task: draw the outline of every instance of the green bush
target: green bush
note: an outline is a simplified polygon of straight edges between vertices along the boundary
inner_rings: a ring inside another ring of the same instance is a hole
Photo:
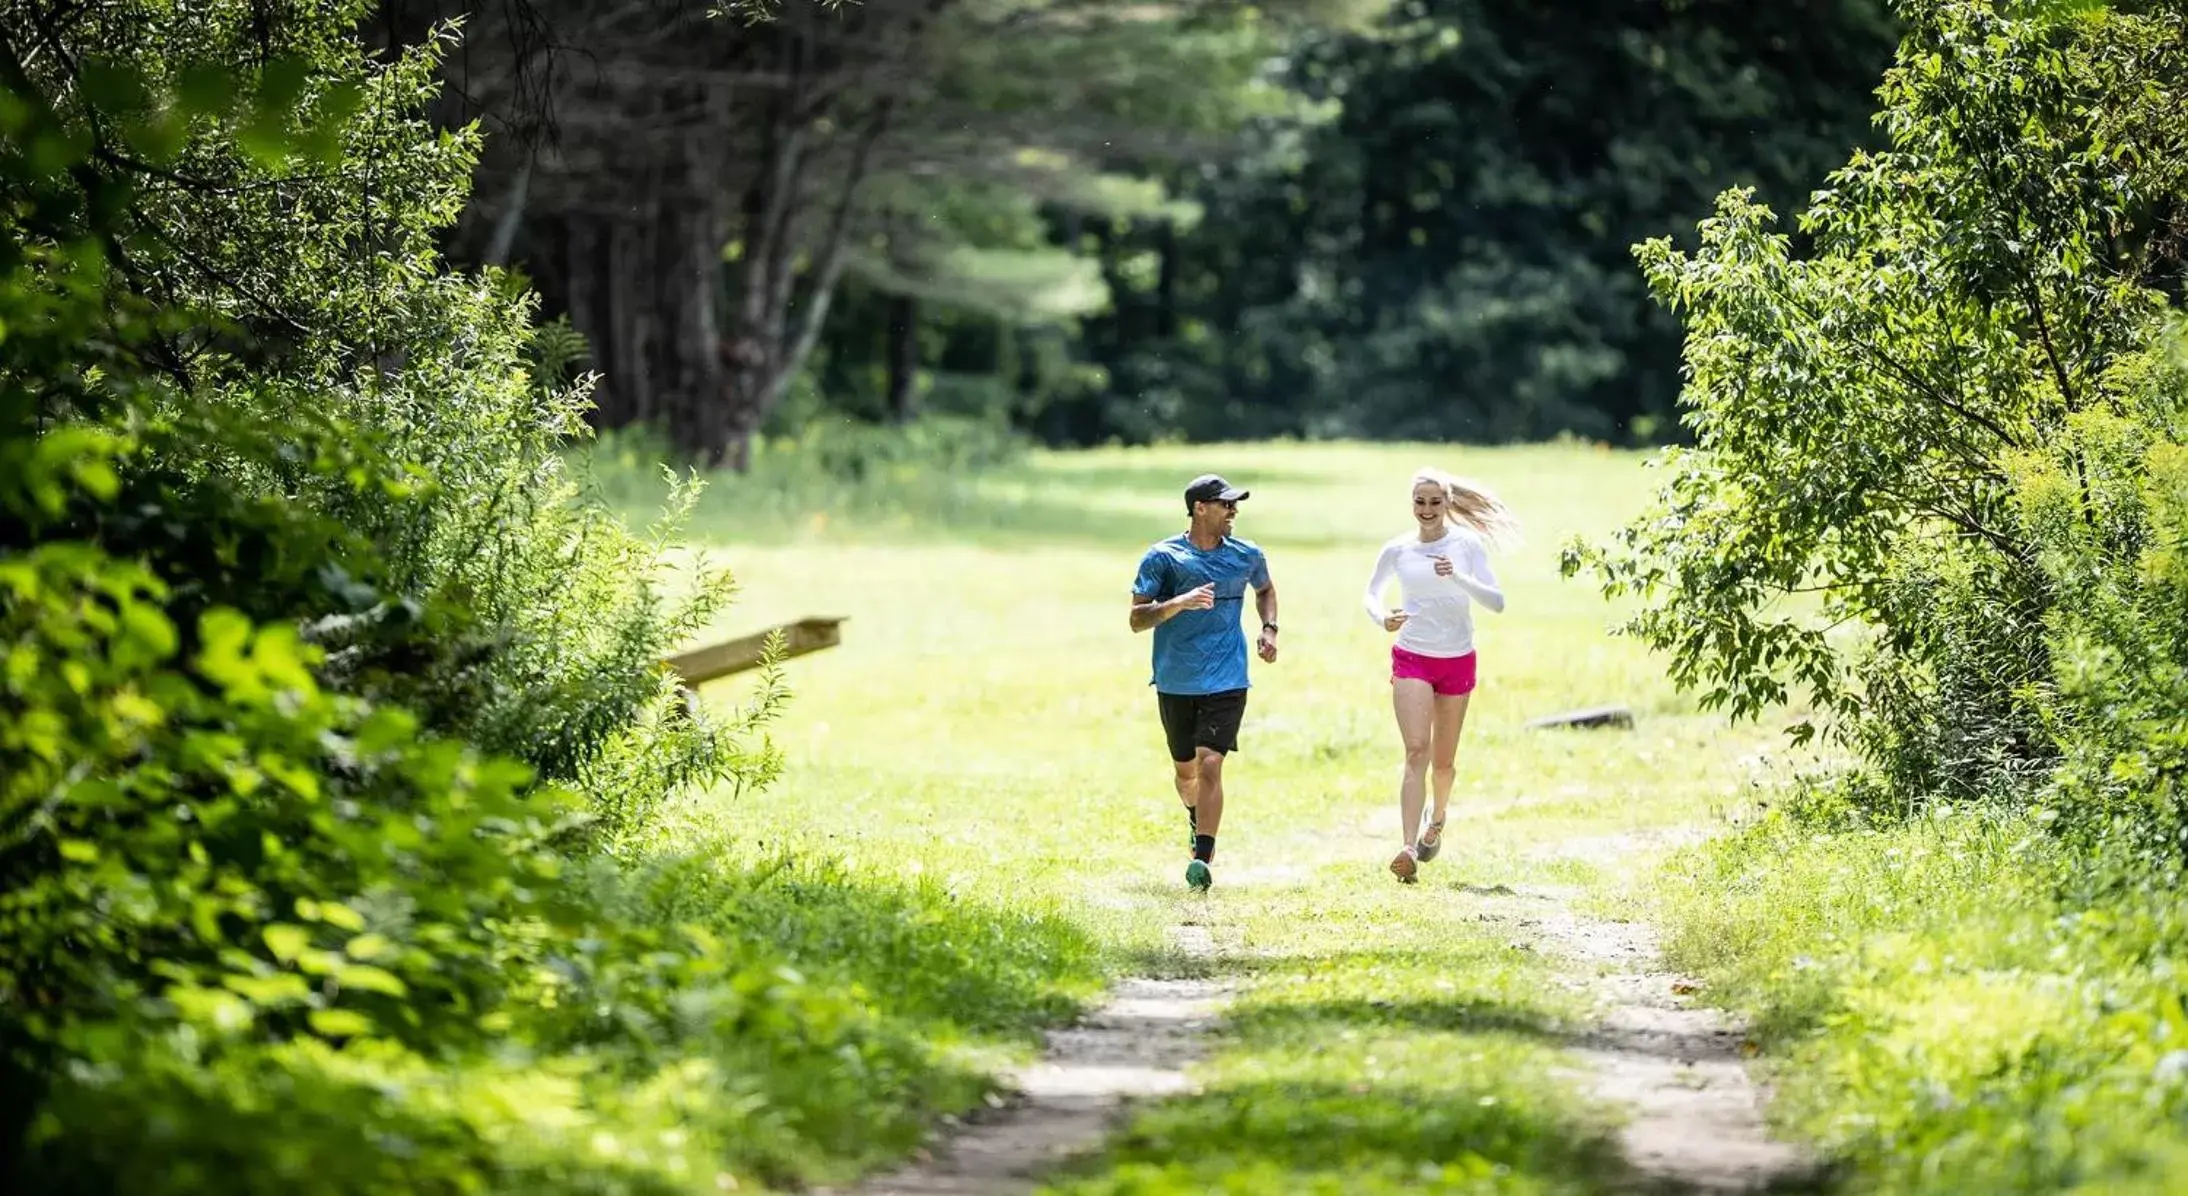
[[[1999,6],[1955,0],[1911,0],[1900,7],[1907,34],[1881,92],[1889,150],[1854,156],[1802,219],[1814,251],[1802,257],[1743,191],[1726,193],[1693,255],[1654,240],[1636,251],[1660,300],[1685,314],[1688,385],[1681,404],[1696,447],[1672,454],[1658,508],[1604,545],[1573,545],[1566,571],[1595,570],[1607,595],[1642,599],[1626,630],[1670,654],[1674,679],[1738,717],[1787,701],[1810,700],[1871,776],[1847,791],[1894,815],[1976,800],[2019,811],[2047,802],[2065,760],[2085,797],[2053,810],[2105,822],[2121,801],[2165,803],[2176,753],[2154,714],[2176,697],[2177,596],[2156,531],[2172,518],[2145,496],[2160,492],[2188,391],[2168,361],[2169,294],[2185,264],[2157,196],[2179,194],[2188,129],[2188,18],[2179,6]],[[2123,686],[2137,696],[2126,707],[2102,695]]]
[[[2057,597],[2044,631],[2059,665],[2049,724],[2066,757],[2045,816],[2059,819],[2091,848],[2143,850],[2152,865],[2170,874],[2188,865],[2188,665],[2188,446],[2159,428],[2178,428],[2188,416],[2188,376],[2161,380],[2160,408],[2142,419],[2096,411],[2079,416],[2052,450],[2015,458],[2017,512]]]
[[[47,52],[18,60],[16,16],[0,32],[0,611],[0,1176],[11,1190],[51,1192],[697,1192],[836,1176],[912,1142],[929,1116],[981,1100],[991,1081],[959,1042],[1008,1033],[1069,1003],[1047,978],[1083,969],[1085,949],[1056,927],[1033,928],[1013,969],[957,977],[938,944],[995,939],[1004,920],[920,896],[859,922],[820,892],[826,915],[741,919],[731,907],[762,887],[729,861],[702,876],[674,862],[721,845],[663,842],[661,802],[722,776],[762,785],[779,764],[759,730],[781,695],[771,675],[751,708],[721,722],[683,704],[659,659],[728,595],[726,578],[668,574],[666,529],[635,536],[561,468],[584,397],[559,387],[556,333],[534,333],[515,279],[447,274],[431,255],[431,232],[460,205],[474,141],[425,126],[432,54],[370,62],[348,32],[363,8],[104,4],[32,33]],[[796,970],[824,944],[921,969],[901,1000],[858,989],[844,968]],[[969,991],[989,1004],[980,1017],[941,1007]],[[921,919],[893,938],[879,923],[913,909]]]
[[[747,742],[750,725],[684,709],[658,662],[722,609],[731,587],[722,573],[678,574],[663,551],[687,502],[674,494],[665,519],[643,535],[583,496],[562,466],[565,447],[584,435],[585,389],[562,385],[558,332],[531,328],[535,301],[514,277],[452,273],[440,263],[435,240],[462,208],[481,141],[476,127],[444,134],[428,118],[451,28],[382,61],[353,35],[370,6],[358,0],[305,9],[220,0],[177,18],[168,4],[129,0],[54,26],[57,51],[28,58],[11,85],[15,143],[28,148],[14,194],[25,232],[76,252],[96,248],[119,288],[156,298],[167,322],[139,345],[144,366],[173,387],[129,400],[142,418],[311,419],[368,433],[414,486],[365,487],[307,454],[237,450],[225,433],[162,444],[157,464],[178,483],[216,486],[248,501],[302,504],[368,540],[380,581],[313,625],[337,682],[408,704],[432,727],[517,758],[588,795],[613,833],[643,813],[665,788],[769,774],[772,754]],[[383,661],[375,632],[407,599],[465,615]],[[32,399],[45,419],[99,418],[103,411],[48,390]]]
[[[1761,825],[1676,859],[1661,888],[1674,962],[1709,976],[1716,999],[1749,1012],[1774,1054],[1780,1118],[1846,1167],[1857,1191],[2175,1191],[2188,1167],[2178,1128],[2188,1109],[2188,1024],[2179,993],[2188,764],[2188,383],[2175,304],[2186,261],[2166,205],[2181,195],[2188,134],[2188,12],[2179,5],[2010,5],[1914,0],[1901,6],[1909,34],[1883,90],[1890,151],[1855,157],[1810,210],[1814,253],[1798,258],[1743,195],[1727,195],[1691,257],[1655,242],[1639,252],[1661,299],[1687,313],[1691,453],[1676,453],[1659,508],[1605,547],[1575,546],[1566,565],[1597,568],[1607,592],[1644,600],[1629,629],[1672,653],[1675,676],[1736,715],[1810,698],[1857,759],[1852,772],[1807,783]]]

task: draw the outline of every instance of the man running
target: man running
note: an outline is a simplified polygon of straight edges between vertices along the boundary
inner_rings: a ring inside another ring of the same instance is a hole
[[[1141,559],[1133,590],[1129,624],[1135,633],[1153,628],[1152,683],[1174,767],[1174,783],[1192,829],[1192,857],[1185,872],[1188,886],[1203,891],[1212,883],[1212,862],[1223,809],[1222,763],[1235,750],[1249,685],[1247,655],[1241,623],[1245,590],[1253,589],[1261,627],[1256,647],[1265,663],[1277,659],[1277,601],[1264,554],[1255,544],[1231,536],[1239,503],[1250,496],[1213,474],[1194,479],[1183,492],[1190,520],[1189,531],[1154,544]]]

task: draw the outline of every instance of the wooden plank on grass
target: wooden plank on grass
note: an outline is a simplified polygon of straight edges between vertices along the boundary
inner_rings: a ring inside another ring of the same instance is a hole
[[[1629,708],[1619,705],[1610,705],[1570,711],[1535,719],[1526,724],[1531,729],[1562,727],[1587,728],[1613,727],[1630,730],[1634,725],[1634,716]]]
[[[727,641],[693,649],[669,658],[666,663],[688,687],[758,667],[764,657],[767,638],[779,630],[784,636],[783,658],[795,657],[838,645],[841,639],[840,626],[846,619],[838,617],[809,617]]]

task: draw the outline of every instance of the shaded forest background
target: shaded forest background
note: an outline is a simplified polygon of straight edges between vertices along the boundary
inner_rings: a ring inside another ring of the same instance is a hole
[[[1569,433],[1626,444],[1676,439],[1677,321],[1649,299],[1630,247],[1648,237],[1693,228],[1725,186],[1746,185],[1789,219],[1852,145],[1872,144],[1873,92],[1897,37],[1883,0],[1571,0],[1548,6],[1444,0],[1133,4],[1068,0],[874,0],[771,5],[765,19],[680,0],[602,6],[562,0],[500,0],[463,14],[436,119],[489,131],[471,202],[449,243],[461,263],[513,265],[541,290],[565,365],[598,374],[596,423],[654,428],[688,459],[742,467],[755,433],[794,432],[830,415],[871,423],[960,416],[1060,445],[1273,436],[1515,440]],[[383,4],[376,35],[398,44],[451,35],[452,4]]]

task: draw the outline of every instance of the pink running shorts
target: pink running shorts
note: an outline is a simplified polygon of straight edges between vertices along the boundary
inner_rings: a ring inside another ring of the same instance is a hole
[[[1439,657],[1420,654],[1394,645],[1392,649],[1392,679],[1415,679],[1427,681],[1435,694],[1443,697],[1470,694],[1476,688],[1477,654],[1471,651],[1459,657]]]

